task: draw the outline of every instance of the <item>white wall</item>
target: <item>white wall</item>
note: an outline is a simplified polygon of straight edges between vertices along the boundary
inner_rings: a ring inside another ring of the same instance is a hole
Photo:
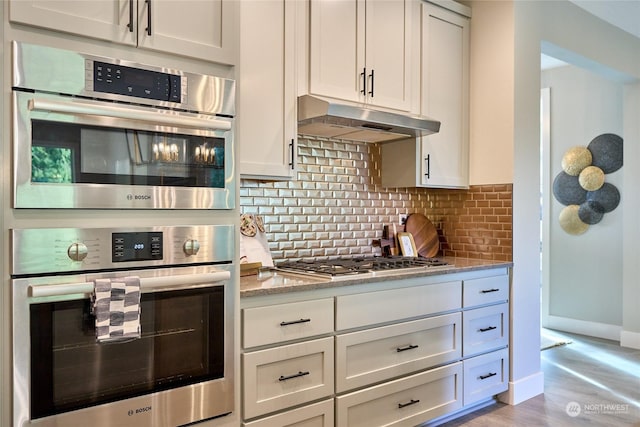
[[[516,34],[517,70],[539,67],[539,55],[541,51],[585,68],[593,70],[599,74],[627,85],[640,80],[640,39],[592,16],[580,8],[567,1],[529,2],[516,2]],[[625,99],[622,112],[625,147],[634,147],[640,144],[640,133],[632,128],[632,123],[638,122],[637,107],[635,113],[628,108],[633,101],[637,102],[638,93],[629,91],[626,85],[623,89]],[[532,83],[538,83],[532,74],[530,79],[520,79],[520,75],[516,73],[517,78],[516,87],[521,87],[523,96],[516,95],[515,100],[516,117],[525,105],[538,105],[538,86],[533,88]],[[627,262],[623,262],[622,300],[637,299],[639,282],[623,271],[635,267]],[[623,311],[622,331],[619,338],[626,337],[622,345],[628,345],[630,336],[638,343],[640,323],[624,321],[625,315]],[[640,249],[638,235],[632,235],[623,227],[622,239],[628,249],[635,253]],[[633,188],[627,186],[620,189],[623,202],[630,198]],[[538,115],[537,111],[532,111],[526,115],[522,114],[522,120],[537,121]],[[621,174],[627,173],[625,169],[638,169],[627,157]],[[598,328],[604,323],[586,323],[586,329]],[[516,129],[516,142],[520,133]],[[631,206],[636,212],[638,206]],[[520,167],[516,161],[516,170]],[[533,137],[530,143],[534,144]]]
[[[596,18],[566,0],[550,1],[475,0],[470,2],[472,9],[472,44],[471,155],[477,159],[472,162],[471,183],[502,182],[511,176],[514,187],[513,210],[514,271],[511,301],[512,305],[511,372],[509,393],[501,397],[508,402],[516,404],[543,392],[543,378],[540,368],[539,335],[540,317],[539,198],[539,159],[540,58],[542,41],[547,41],[616,70],[623,75],[640,78],[640,40]],[[625,135],[625,141],[638,144],[637,133],[634,140],[632,135]],[[486,32],[497,35],[493,37],[481,36]],[[507,39],[498,39],[497,33]],[[484,116],[488,121],[479,120]]]
[[[602,222],[590,226],[584,234],[572,235],[565,232],[559,225],[558,217],[564,206],[554,198],[550,187],[545,189],[545,202],[549,203],[549,216],[543,219],[550,222],[548,239],[543,238],[548,255],[548,283],[542,284],[549,287],[548,310],[549,318],[543,318],[543,325],[561,329],[574,318],[576,325],[592,322],[602,325],[599,329],[612,331],[614,335],[607,338],[618,339],[622,320],[622,281],[623,199],[619,207],[603,216]],[[562,170],[561,161],[566,151],[573,146],[586,147],[593,138],[604,133],[623,134],[623,84],[573,65],[542,71],[542,87],[550,87],[551,135],[549,156],[550,168],[548,179],[550,183]],[[605,175],[605,181],[623,190],[623,169]],[[598,332],[591,327],[585,333],[592,335]]]
[[[624,229],[623,244],[623,285],[622,330],[620,338],[621,345],[640,349],[640,285],[640,216],[637,211],[640,206],[640,193],[634,183],[640,182],[640,155],[640,101],[640,82],[626,86],[624,92],[624,134],[629,142],[625,147],[625,163],[628,167],[623,167],[623,180],[629,184],[623,189],[622,195],[624,199],[623,208],[623,224]]]

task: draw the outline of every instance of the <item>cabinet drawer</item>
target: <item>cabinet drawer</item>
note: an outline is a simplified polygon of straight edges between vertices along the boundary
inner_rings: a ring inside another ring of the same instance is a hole
[[[342,396],[336,398],[336,425],[354,427],[389,426],[402,426],[413,427],[427,420],[435,418],[458,409],[462,406],[462,363],[458,362],[453,364],[434,369]]]
[[[334,427],[334,404],[333,399],[324,401],[292,410],[279,414],[243,424],[244,427]]]
[[[461,313],[450,314],[342,335],[336,338],[336,391],[340,392],[414,372],[461,358]]]
[[[465,311],[463,313],[463,356],[468,356],[500,348],[508,345],[509,337],[509,327],[508,316],[509,304],[503,304]]]
[[[463,307],[470,307],[508,301],[509,297],[509,275],[496,276],[463,281]]]
[[[334,326],[334,305],[333,298],[274,305],[254,308],[243,309],[243,347],[247,348],[305,338],[333,332]]]
[[[243,379],[244,419],[250,418],[331,395],[334,388],[334,374],[333,369],[334,347],[333,338],[331,337],[264,350],[242,354]]]
[[[342,330],[412,318],[461,308],[461,300],[462,286],[460,281],[450,282],[404,288],[341,296],[337,296],[336,307],[336,330]]]
[[[464,405],[468,405],[490,397],[507,390],[508,389],[509,357],[508,349],[507,348],[493,352],[485,354],[468,359],[463,362]]]

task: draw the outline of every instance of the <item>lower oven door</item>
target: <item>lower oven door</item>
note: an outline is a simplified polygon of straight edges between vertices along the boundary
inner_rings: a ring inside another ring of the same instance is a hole
[[[228,271],[219,271],[161,277],[141,278],[140,316],[141,338],[118,342],[100,343],[96,342],[95,321],[86,287],[93,285],[90,281],[75,283],[51,283],[51,279],[14,279],[14,388],[15,426],[37,425],[55,426],[176,426],[224,415],[233,411],[232,352],[233,347],[229,299],[230,290],[226,290]]]

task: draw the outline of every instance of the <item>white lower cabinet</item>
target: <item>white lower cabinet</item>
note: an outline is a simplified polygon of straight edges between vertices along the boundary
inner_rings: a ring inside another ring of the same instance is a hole
[[[319,335],[332,333],[334,329],[334,302],[332,297],[322,299],[242,309],[243,321],[243,347],[248,348],[312,337]]]
[[[242,384],[244,427],[334,427],[416,426],[461,411],[508,389],[509,373],[509,293],[510,279],[506,268],[464,273],[452,280],[451,276],[431,277],[427,283],[409,286],[378,287],[359,285],[335,287],[335,293],[310,291],[305,297],[283,295],[276,305],[268,294],[263,305],[258,298],[242,306]]]
[[[459,310],[461,306],[462,285],[460,281],[453,281],[426,285],[340,296],[337,297],[336,306],[336,330],[343,330],[389,322],[400,321],[405,319],[448,311]]]
[[[336,337],[336,389],[338,393],[359,387],[397,377],[438,365],[457,360],[461,357],[461,313],[444,315],[341,335]]]
[[[288,411],[283,413],[271,416],[255,421],[242,424],[245,427],[334,427],[334,402],[332,398],[324,401]]]
[[[336,426],[361,427],[384,426],[400,426],[413,427],[427,420],[435,418],[456,410],[462,407],[462,362],[447,365],[342,396],[336,397]]]
[[[464,392],[464,405],[468,405],[491,397],[508,389],[509,365],[509,357],[508,348],[499,350],[464,360],[463,364]]]
[[[484,352],[507,346],[509,339],[509,327],[508,320],[509,306],[507,302],[503,304],[496,305],[465,311],[463,313],[463,356],[467,357]]]
[[[334,337],[330,337],[299,343],[293,344],[242,354],[244,417],[247,419],[326,397],[332,395],[334,391]]]

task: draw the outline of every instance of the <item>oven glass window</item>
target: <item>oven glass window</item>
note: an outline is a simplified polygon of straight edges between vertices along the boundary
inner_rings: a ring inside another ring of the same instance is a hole
[[[90,300],[81,300],[32,304],[30,311],[31,355],[31,415],[34,419],[104,403],[224,377],[224,286],[141,294],[141,338],[124,342],[96,343],[95,318],[90,312]]]
[[[32,182],[43,183],[78,183],[220,188],[224,188],[225,180],[224,166],[225,160],[225,138],[143,131],[82,125],[75,123],[63,123],[32,120]]]

